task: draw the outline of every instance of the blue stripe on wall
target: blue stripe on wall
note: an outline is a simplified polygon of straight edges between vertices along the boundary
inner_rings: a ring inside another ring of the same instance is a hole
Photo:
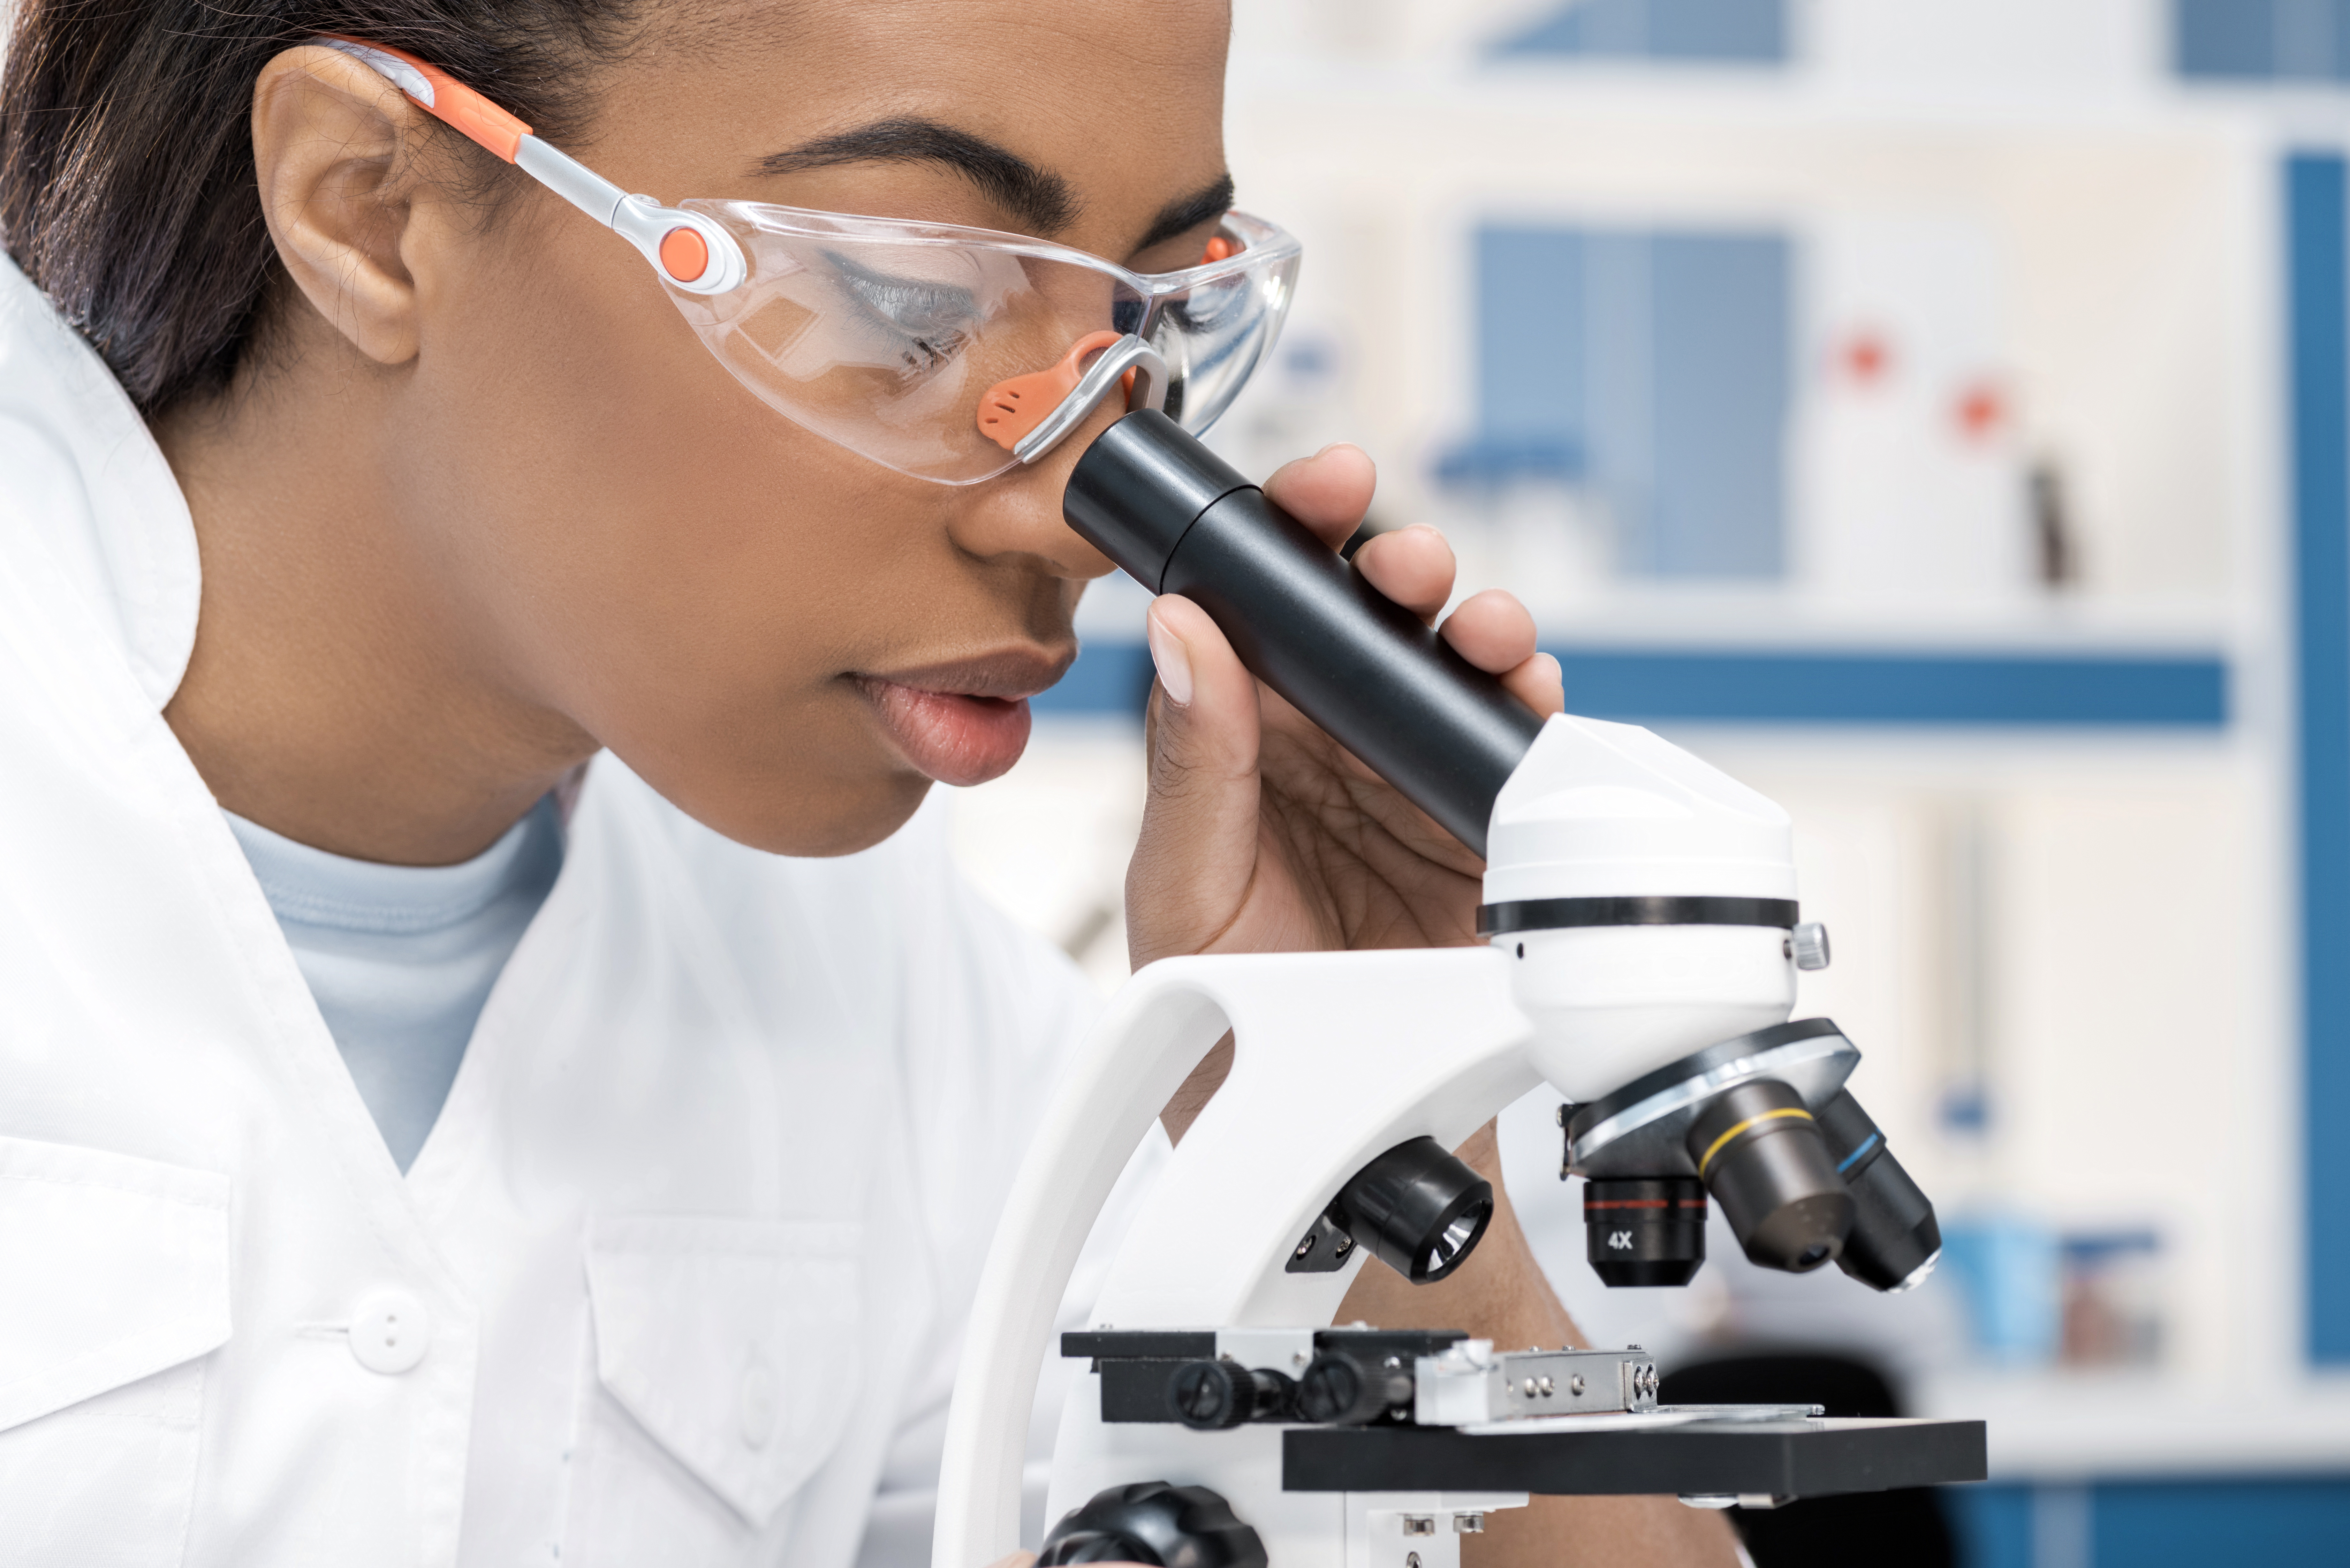
[[[1495,56],[1572,56],[1636,57],[1710,62],[1780,63],[1788,57],[1788,31],[1784,0],[1567,0],[1491,47]]]
[[[1617,650],[1555,649],[1561,659],[1570,709],[1590,716],[1637,721],[1845,724],[2215,728],[2229,721],[2227,664],[2217,656],[2023,656],[1757,650]],[[1044,714],[1138,714],[1151,677],[1147,652],[1137,643],[1090,644],[1061,685],[1035,701]]]
[[[2153,1568],[2251,1562],[2314,1564],[2350,1559],[2350,1485],[2330,1478],[2227,1481],[2102,1483],[2091,1490],[2092,1568]]]
[[[2227,667],[2217,657],[2047,657],[1754,651],[1604,651],[1559,649],[1570,710],[1596,717],[1638,720],[1757,722],[1963,725],[2220,726],[2228,717]]]
[[[2339,154],[2296,154],[2285,161],[2296,664],[2301,881],[2307,1352],[2315,1363],[2350,1362],[2350,1164],[2320,1155],[2350,1104],[2350,271],[2345,271],[2345,165]]]
[[[2291,1564],[2339,1563],[2350,1554],[2350,1482],[2337,1477],[2211,1480],[2173,1480],[2098,1483],[2060,1495],[2026,1486],[1998,1484],[1942,1489],[1966,1568],[2193,1568],[2250,1561]],[[2069,1521],[2049,1520],[2047,1512],[2077,1509]]]
[[[1939,1490],[1956,1538],[1959,1563],[1965,1568],[2037,1568],[2033,1562],[2033,1488],[2009,1484],[1979,1484],[1947,1487]]]

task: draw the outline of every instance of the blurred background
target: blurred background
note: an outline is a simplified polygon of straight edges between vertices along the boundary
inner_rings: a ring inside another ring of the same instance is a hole
[[[1559,1181],[1555,1096],[1538,1095],[1503,1118],[1510,1183],[1554,1279],[1591,1339],[1658,1349],[1680,1389],[1990,1419],[1991,1485],[1741,1518],[1760,1563],[1882,1562],[2062,1568],[2200,1563],[2245,1550],[2350,1563],[2350,390],[2345,184],[2350,141],[2349,0],[1241,0],[1227,119],[1243,205],[1291,227],[1307,248],[1296,306],[1274,361],[1217,431],[1215,444],[1253,474],[1338,438],[1361,443],[1382,472],[1373,525],[1440,523],[1462,555],[1464,589],[1503,585],[1533,605],[1577,712],[1644,722],[1778,799],[1795,817],[1804,910],[1834,931],[1834,968],[1805,977],[1798,1013],[1834,1016],[1867,1054],[1855,1085],[1942,1213],[1945,1266],[1913,1295],[1880,1298],[1839,1276],[1763,1275],[1719,1228],[1699,1282],[1685,1292],[1606,1292],[1586,1266],[1577,1184]],[[1120,577],[1088,593],[1081,662],[1045,700],[1030,756],[1006,779],[957,796],[959,848],[982,887],[1113,987],[1126,973],[1119,888],[1141,801],[1142,590]]]

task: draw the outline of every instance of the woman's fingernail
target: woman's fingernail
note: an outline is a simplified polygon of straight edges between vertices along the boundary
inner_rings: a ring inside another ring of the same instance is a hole
[[[1148,641],[1159,682],[1170,701],[1179,706],[1187,706],[1192,696],[1192,678],[1187,651],[1181,640],[1166,626],[1154,608],[1148,617]]]

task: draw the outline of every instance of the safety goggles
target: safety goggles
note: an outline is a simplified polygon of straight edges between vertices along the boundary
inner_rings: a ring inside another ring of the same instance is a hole
[[[1300,254],[1298,243],[1273,224],[1232,212],[1223,219],[1201,264],[1174,273],[1141,275],[1086,253],[1011,234],[735,201],[691,199],[673,208],[625,192],[530,133],[529,126],[439,69],[400,51],[348,38],[317,39],[376,70],[418,105],[630,242],[653,267],[667,293],[711,352],[755,396],[797,425],[899,472],[945,484],[975,484],[1044,456],[1120,383],[1129,408],[1159,408],[1196,434],[1219,418],[1273,347],[1290,300]]]

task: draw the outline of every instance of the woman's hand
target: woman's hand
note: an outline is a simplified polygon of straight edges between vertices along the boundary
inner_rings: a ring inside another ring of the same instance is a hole
[[[1149,610],[1149,643],[1159,676],[1149,710],[1149,799],[1127,887],[1130,956],[1136,967],[1174,954],[1440,945],[1471,941],[1482,864],[1473,854],[1247,671],[1207,614],[1186,598],[1162,596]],[[1453,648],[1543,715],[1561,711],[1563,701],[1557,661],[1536,652],[1533,618],[1513,596],[1492,589],[1467,599],[1440,628]],[[1358,526],[1374,492],[1374,466],[1362,450],[1345,443],[1283,467],[1265,483],[1266,494],[1336,548]],[[1430,620],[1451,597],[1456,567],[1451,551],[1436,529],[1419,525],[1372,538],[1354,558],[1373,587]]]
[[[1458,1272],[1433,1284],[1413,1285],[1377,1258],[1367,1258],[1332,1321],[1366,1321],[1385,1328],[1458,1329],[1503,1347],[1588,1345],[1550,1286],[1518,1221],[1503,1179],[1496,1127],[1490,1122],[1455,1152],[1494,1187],[1495,1209],[1484,1238]],[[1687,1509],[1669,1497],[1535,1497],[1527,1507],[1498,1510],[1488,1515],[1486,1533],[1463,1540],[1461,1560],[1465,1568],[1733,1568],[1744,1560],[1727,1520],[1721,1513]]]

